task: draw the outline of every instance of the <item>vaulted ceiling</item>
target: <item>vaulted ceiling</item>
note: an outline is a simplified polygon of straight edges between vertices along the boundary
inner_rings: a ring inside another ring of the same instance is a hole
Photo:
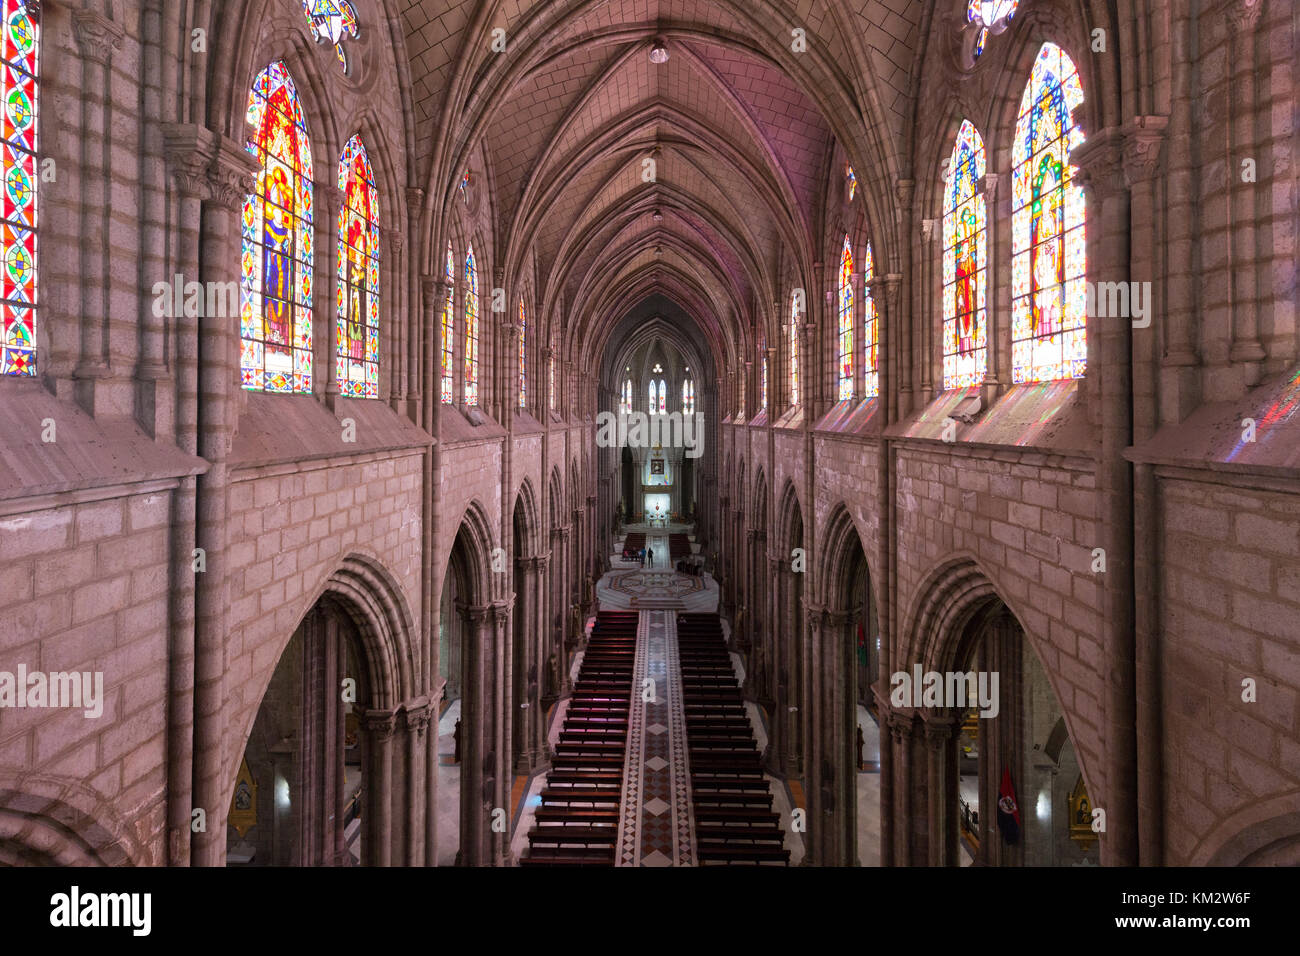
[[[751,341],[753,324],[769,313],[787,270],[806,275],[816,254],[823,202],[837,142],[854,163],[866,192],[872,182],[892,183],[898,170],[919,19],[930,3],[919,0],[709,0],[408,0],[403,13],[412,77],[418,162],[429,178],[428,221],[434,233],[461,171],[479,156],[489,184],[496,265],[513,277],[532,261],[540,318],[560,324],[558,341],[585,368],[595,368],[607,350],[623,353],[648,300],[672,304],[655,314],[701,343],[715,369],[728,366]],[[651,62],[651,49],[661,43],[669,53],[666,63]],[[797,29],[806,31],[806,50],[799,49]]]

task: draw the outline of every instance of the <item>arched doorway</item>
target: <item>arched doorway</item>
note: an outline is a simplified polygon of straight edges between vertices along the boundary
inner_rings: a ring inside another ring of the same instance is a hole
[[[919,671],[938,675],[945,689],[941,697],[912,689],[920,721],[911,721],[911,732],[895,733],[895,745],[910,749],[912,807],[929,815],[928,835],[914,844],[923,857],[909,862],[935,865],[1052,866],[1100,863],[1100,835],[1092,830],[1092,802],[1059,699],[1031,641],[1013,612],[972,562],[959,560],[939,574],[917,618],[918,634],[927,650]]]
[[[811,851],[814,864],[879,866],[881,861],[880,778],[880,722],[875,692],[879,679],[880,632],[874,586],[858,529],[843,505],[831,513],[825,534],[824,562],[818,577],[825,589],[824,612],[812,621],[812,639],[818,648],[813,652],[822,662],[821,679],[809,701],[817,717],[809,743],[810,764],[814,754],[820,775],[816,794],[810,793],[810,806],[821,812],[811,814]]]
[[[477,504],[470,507],[459,528],[449,558],[443,585],[440,648],[448,648],[447,661],[439,660],[439,674],[451,688],[454,680],[460,696],[445,703],[438,727],[438,865],[506,865],[508,853],[509,763],[511,752],[510,601],[493,597],[491,557],[494,547],[483,512]]]
[[[804,719],[802,709],[804,694],[803,636],[805,627],[804,586],[807,568],[801,507],[792,484],[787,482],[778,513],[784,521],[777,536],[780,543],[774,563],[773,661],[775,682],[772,736],[769,744],[768,765],[774,774],[790,778],[800,778],[803,768]]]
[[[312,607],[293,634],[280,657],[257,712],[236,777],[227,828],[227,864],[233,866],[344,866],[376,863],[362,830],[366,808],[378,795],[366,792],[366,767],[370,744],[361,719],[372,704],[372,682],[357,627],[342,601],[327,593]]]

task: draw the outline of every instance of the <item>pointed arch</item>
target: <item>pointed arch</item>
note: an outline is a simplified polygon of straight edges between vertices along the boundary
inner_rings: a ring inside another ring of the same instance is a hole
[[[982,384],[987,374],[987,214],[982,182],[986,168],[985,146],[979,133],[968,119],[961,124],[949,161],[944,190],[943,217],[943,388],[948,389],[964,388]]]
[[[514,506],[517,514],[522,514],[523,519],[522,532],[523,553],[515,555],[515,558],[526,557],[537,554],[540,549],[540,511],[536,493],[529,478],[525,477],[517,488],[514,498]]]
[[[241,384],[245,389],[284,393],[312,392],[312,273],[313,269],[312,200],[313,163],[310,142],[297,89],[285,63],[278,59],[256,76],[248,95],[247,118],[253,134],[246,147],[261,164],[253,193],[245,199],[242,220]]]
[[[380,264],[380,220],[378,186],[366,148],[359,133],[353,135],[345,146],[339,162],[338,186],[343,195],[338,244],[338,317],[336,371],[341,395],[357,398],[379,398],[380,314],[379,272]]]
[[[1015,384],[1082,377],[1087,365],[1086,316],[1086,204],[1076,169],[1069,162],[1069,154],[1084,142],[1084,135],[1071,116],[1084,100],[1079,73],[1068,53],[1052,42],[1042,44],[1022,96],[1012,147],[1012,380]]]

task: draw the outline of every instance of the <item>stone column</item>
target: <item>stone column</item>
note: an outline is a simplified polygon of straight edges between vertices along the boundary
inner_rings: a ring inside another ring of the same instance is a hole
[[[343,192],[329,179],[314,184],[312,201],[314,209],[315,253],[313,303],[313,359],[315,370],[312,392],[323,397],[326,406],[333,412],[341,390],[338,374],[338,310],[336,292],[339,261],[338,246],[339,225],[342,213]]]
[[[509,821],[511,817],[511,795],[510,752],[512,740],[512,692],[510,641],[510,630],[512,601],[495,601],[491,606],[491,619],[490,632],[495,654],[494,680],[491,697],[494,709],[494,759],[491,766],[495,783],[495,788],[484,787],[484,796],[491,794],[491,811],[489,820],[494,822],[501,817],[495,811],[504,809],[506,828],[499,830],[491,826],[490,853],[491,866],[511,866]]]
[[[445,683],[439,679],[429,702],[429,725],[425,743],[425,768],[424,865],[428,867],[438,866],[438,824],[439,818],[438,795],[438,768],[439,764],[438,747],[438,728]]]
[[[224,690],[228,568],[226,558],[229,473],[227,461],[236,422],[234,395],[238,387],[238,347],[236,322],[204,322],[199,329],[199,453],[211,463],[208,471],[198,480],[197,545],[205,552],[206,570],[196,577],[195,730],[195,804],[207,810],[207,831],[191,835],[195,864],[213,866],[224,864],[229,781],[224,760]],[[240,215],[245,197],[251,191],[257,164],[242,146],[230,140],[217,139],[208,173],[208,200],[204,207],[200,255],[203,268],[202,281],[226,281],[241,274]]]
[[[1259,363],[1267,357],[1259,336],[1259,302],[1257,272],[1258,184],[1242,182],[1240,169],[1243,151],[1247,156],[1259,140],[1255,132],[1256,111],[1259,101],[1255,46],[1256,29],[1265,0],[1232,0],[1223,6],[1231,37],[1230,67],[1232,71],[1231,90],[1225,95],[1228,140],[1225,161],[1231,198],[1229,205],[1229,228],[1230,244],[1228,268],[1230,291],[1228,312],[1232,322],[1232,343],[1229,359],[1235,363]],[[1243,383],[1248,388],[1258,383],[1259,368],[1246,372]]]
[[[928,866],[958,865],[958,788],[955,737],[961,723],[955,713],[945,710],[922,713],[922,726],[926,754],[927,838],[928,848],[927,861]]]
[[[1107,793],[1094,795],[1107,812],[1110,838],[1102,842],[1103,861],[1117,865],[1134,865],[1137,853],[1136,677],[1134,628],[1132,467],[1123,454],[1132,442],[1131,317],[1094,318],[1089,331],[1099,337],[1101,446],[1097,475],[1100,523],[1107,564],[1103,585],[1102,631],[1107,693],[1103,708],[1106,718]],[[1112,128],[1099,131],[1070,154],[1086,187],[1088,206],[1088,281],[1127,281],[1130,274],[1130,209],[1122,162],[1123,132]]]
[[[422,773],[423,759],[428,749],[426,736],[433,716],[428,703],[419,702],[403,711],[403,722],[406,735],[406,766],[405,797],[407,814],[405,831],[404,862],[406,866],[424,866],[425,831],[429,823],[425,818],[427,804],[420,787],[425,781]]]
[[[526,776],[531,775],[537,756],[535,748],[536,733],[534,726],[537,718],[538,704],[537,686],[540,669],[536,655],[537,647],[531,631],[536,615],[533,607],[537,561],[536,557],[517,557],[515,561],[516,599],[515,613],[520,621],[521,638],[524,644],[522,656],[523,673],[515,675],[523,689],[521,699],[514,701],[516,726],[514,730],[520,744],[515,763],[515,773]]]
[[[985,284],[986,318],[986,371],[981,391],[984,408],[990,407],[1011,382],[1012,325],[1009,311],[1005,321],[998,320],[1000,296],[1006,294],[1009,283],[998,281],[999,276],[1011,270],[1002,268],[999,224],[1010,217],[1010,201],[1005,197],[1000,201],[1006,205],[1005,211],[999,204],[998,191],[1000,176],[992,173],[983,177],[977,184],[985,199],[987,231],[986,237],[987,263],[982,280]]]
[[[392,807],[393,803],[392,774],[392,741],[397,725],[396,712],[384,710],[368,710],[362,715],[361,724],[369,739],[368,755],[369,761],[366,770],[366,798],[364,810],[369,819],[363,843],[363,852],[366,864],[374,866],[392,866]]]
[[[533,654],[537,669],[536,692],[530,699],[530,707],[534,710],[532,723],[533,735],[529,743],[531,755],[533,772],[538,772],[549,767],[550,763],[546,721],[546,709],[543,699],[542,689],[545,685],[545,671],[548,665],[546,649],[548,644],[546,637],[549,626],[546,611],[546,589],[549,578],[549,555],[541,555],[534,559],[532,575],[533,599]]]
[[[490,817],[496,790],[495,755],[493,747],[492,651],[494,644],[488,606],[472,606],[461,609],[468,635],[461,706],[460,847],[457,864],[468,866],[490,865],[491,860],[489,835]]]
[[[768,658],[771,671],[769,683],[773,689],[771,694],[772,704],[769,739],[765,763],[766,769],[775,776],[785,777],[785,741],[789,698],[784,629],[782,623],[782,600],[781,585],[784,579],[781,559],[768,555],[769,579],[773,585],[768,592],[768,620],[772,622],[768,644],[770,652]]]

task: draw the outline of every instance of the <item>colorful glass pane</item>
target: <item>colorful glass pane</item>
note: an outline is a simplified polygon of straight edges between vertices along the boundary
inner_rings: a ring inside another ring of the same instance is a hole
[[[968,0],[968,22],[980,22],[981,28],[974,50],[974,54],[977,58],[983,51],[992,28],[1013,17],[1017,9],[1019,0]]]
[[[1084,139],[1083,131],[1072,122],[1071,113],[1084,99],[1075,64],[1060,47],[1049,43],[1041,48],[1021,101],[1013,145],[1012,168],[1012,365],[1014,383],[1076,378],[1086,373],[1086,266],[1084,194],[1068,156]]]
[[[843,243],[839,276],[837,327],[838,331],[838,401],[850,400],[854,397],[853,358],[854,293],[852,285],[853,273],[853,256],[849,238],[846,234]]]
[[[548,389],[549,387],[549,409],[554,410],[556,406],[556,368],[554,355],[549,359]]]
[[[660,379],[658,391],[658,414],[666,414],[666,382]]]
[[[478,352],[479,344],[479,313],[478,274],[472,244],[468,249],[465,265],[464,276],[466,284],[465,307],[464,401],[466,405],[477,405],[479,398],[478,378],[479,362]]]
[[[869,283],[874,276],[874,256],[869,241],[865,248],[862,266],[864,282],[864,398],[878,397],[879,392],[878,349],[878,312]]]
[[[649,412],[652,414],[657,410],[658,404],[657,398],[658,394],[658,388],[655,380],[651,380],[648,387],[649,399]]]
[[[765,348],[764,349],[761,361],[760,404],[760,408],[765,410],[768,405],[768,360]]]
[[[527,313],[522,297],[519,302],[519,319],[520,325],[518,351],[519,375],[519,407],[522,409],[527,407]]]
[[[2,84],[3,109],[0,113],[4,180],[0,196],[0,239],[3,257],[0,287],[0,375],[33,376],[37,373],[36,335],[37,263],[37,206],[36,179],[39,25],[29,13],[24,0],[3,0],[2,48],[3,70]]]
[[[442,340],[441,359],[441,400],[444,404],[453,402],[454,359],[453,355],[454,343],[454,281],[455,275],[454,254],[452,246],[448,241],[445,262],[446,293],[441,321],[441,336]]]
[[[372,168],[359,134],[349,140],[340,159],[338,185],[344,196],[340,219],[338,287],[337,377],[341,395],[358,398],[378,398],[379,338],[379,233],[378,192]]]
[[[852,166],[846,166],[846,181],[848,198],[851,203],[854,200],[856,192],[856,177]]]
[[[312,272],[313,266],[312,197],[312,160],[308,135],[296,89],[284,63],[277,60],[260,73],[250,91],[246,119],[253,135],[246,148],[261,164],[253,194],[246,198],[242,215],[241,382],[245,389],[284,393],[310,393],[312,389]]]
[[[945,389],[963,388],[981,384],[987,372],[987,326],[986,293],[987,233],[986,205],[980,182],[985,173],[985,148],[979,133],[969,121],[963,121],[950,159],[945,189],[943,225],[943,369]]]
[[[333,45],[340,64],[346,73],[349,68],[349,61],[343,46],[344,37],[358,38],[359,34],[359,25],[353,5],[349,0],[303,0],[303,9],[306,16],[314,39],[318,42],[328,42]]]

